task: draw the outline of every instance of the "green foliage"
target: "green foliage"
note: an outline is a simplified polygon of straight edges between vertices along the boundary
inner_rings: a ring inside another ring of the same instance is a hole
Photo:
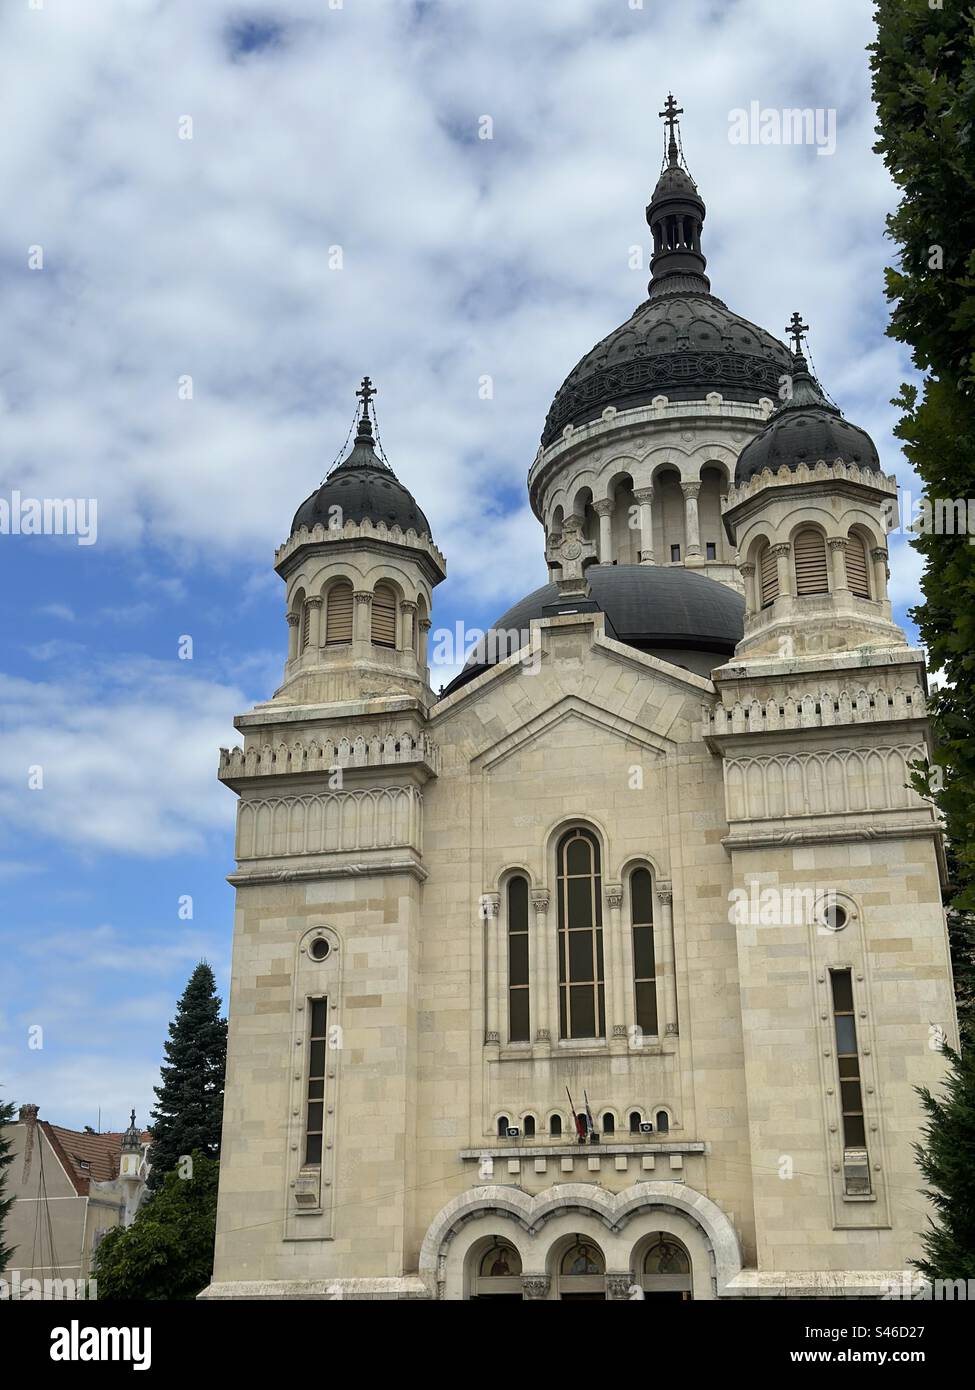
[[[0,1275],[7,1268],[16,1248],[5,1244],[4,1239],[4,1227],[6,1218],[14,1202],[13,1196],[7,1196],[7,1170],[14,1160],[13,1144],[7,1127],[14,1123],[16,1115],[15,1104],[8,1102],[0,1102]]]
[[[219,1157],[226,1058],[227,1021],[220,1017],[221,1001],[217,995],[213,970],[203,961],[194,970],[178,1005],[175,1019],[169,1026],[169,1038],[164,1047],[166,1062],[161,1068],[162,1084],[154,1089],[158,1102],[152,1113],[152,1142],[149,1187],[155,1191],[183,1156],[197,1151],[213,1158]]]
[[[192,1154],[192,1177],[181,1177],[179,1170],[167,1172],[158,1190],[149,1196],[130,1227],[113,1229],[101,1241],[93,1259],[93,1274],[97,1281],[99,1300],[192,1300],[209,1283],[212,1273],[219,1164],[202,1153]]]
[[[919,1091],[928,1122],[923,1132],[924,1143],[915,1146],[919,1166],[930,1187],[926,1194],[934,1206],[936,1215],[922,1239],[926,1258],[912,1263],[929,1279],[975,1279],[975,1089],[975,1049],[969,1048],[960,1056],[946,1048],[945,1053],[949,1066],[943,1098],[935,1099],[926,1088]]]
[[[911,346],[915,367],[927,373],[922,389],[905,385],[897,402],[904,412],[896,431],[931,503],[975,497],[975,9],[949,0],[933,9],[926,0],[877,0],[878,38],[872,49],[873,88],[879,116],[877,148],[902,193],[900,204],[888,221],[888,232],[899,249],[899,267],[887,271],[887,294],[892,306],[889,335]],[[927,532],[912,542],[924,557],[923,601],[913,612],[933,669],[944,671],[946,684],[932,699],[936,767],[918,785],[935,796],[950,842],[949,924],[963,1043],[975,1043],[975,787],[975,549],[966,536]]]

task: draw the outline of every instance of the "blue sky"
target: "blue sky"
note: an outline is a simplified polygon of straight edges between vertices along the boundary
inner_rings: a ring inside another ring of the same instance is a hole
[[[0,372],[0,495],[96,498],[98,543],[80,547],[72,537],[0,536],[3,660],[0,664],[0,883],[3,889],[0,1087],[62,1124],[122,1126],[132,1105],[146,1118],[168,1019],[195,961],[210,959],[225,993],[230,962],[233,796],[215,782],[218,747],[233,742],[232,716],[274,692],[286,649],[282,585],[270,566],[299,503],[320,481],[347,434],[359,378],[373,376],[385,452],[430,518],[451,575],[437,592],[434,627],[484,626],[544,578],[541,531],[527,508],[525,479],[553,393],[577,360],[643,300],[648,270],[629,268],[630,247],[648,245],[643,210],[660,164],[659,105],[672,87],[684,107],[684,152],[709,208],[704,238],[714,293],[779,336],[795,307],[811,325],[810,346],[823,382],[846,413],[872,433],[888,469],[911,482],[893,440],[890,398],[910,372],[904,351],[886,337],[884,220],[895,194],[875,154],[867,59],[871,0],[630,5],[629,0],[467,0],[463,3],[287,0],[268,5],[220,0],[45,0],[41,10],[10,3],[1,12],[2,90],[0,293],[5,331]],[[823,106],[837,109],[837,150],[729,144],[729,113],[757,99],[765,107]],[[918,557],[892,538],[892,592],[900,618],[917,596]],[[477,138],[482,116],[493,118],[494,140]],[[178,659],[182,636],[193,638],[193,660]],[[28,768],[41,766],[43,787],[28,787]],[[493,400],[477,394],[483,376],[494,379]]]

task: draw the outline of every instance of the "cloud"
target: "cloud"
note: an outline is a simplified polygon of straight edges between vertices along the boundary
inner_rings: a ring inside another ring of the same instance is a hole
[[[70,677],[46,682],[0,676],[0,814],[8,825],[44,838],[105,852],[154,856],[200,851],[214,833],[226,834],[233,821],[234,800],[214,779],[218,747],[226,744],[234,713],[250,704],[242,691],[195,676],[189,664],[129,657],[94,666]],[[31,769],[40,769],[41,787],[32,785]]]

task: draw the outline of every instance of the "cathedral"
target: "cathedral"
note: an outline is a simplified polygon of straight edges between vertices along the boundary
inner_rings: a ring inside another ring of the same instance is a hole
[[[501,616],[448,687],[434,693],[428,666],[434,593],[447,568],[421,506],[396,476],[376,436],[373,383],[363,380],[352,448],[299,508],[274,563],[286,589],[287,655],[281,688],[235,722],[243,744],[221,753],[219,777],[238,797],[230,1026],[214,1275],[203,1298],[520,1300],[870,1298],[901,1279],[928,1218],[912,1147],[921,1135],[917,1086],[939,1087],[943,1040],[958,1043],[941,887],[945,859],[938,817],[911,786],[911,765],[929,751],[924,660],[891,618],[886,537],[898,494],[868,434],[844,416],[809,369],[799,314],[783,341],[739,316],[712,292],[701,242],[706,207],[685,163],[674,99],[665,104],[663,168],[646,211],[652,242],[648,298],[575,366],[556,393],[528,477],[529,503],[543,530],[548,582]]]

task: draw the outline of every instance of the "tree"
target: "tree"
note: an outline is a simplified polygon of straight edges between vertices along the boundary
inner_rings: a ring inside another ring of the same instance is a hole
[[[921,1238],[926,1258],[912,1263],[929,1279],[975,1279],[975,1071],[975,1049],[969,1047],[960,1055],[946,1048],[945,1055],[949,1065],[943,1098],[936,1100],[926,1088],[918,1090],[929,1121],[923,1131],[924,1143],[914,1146],[919,1166],[930,1187],[925,1194],[934,1206],[936,1215]]]
[[[219,1156],[226,1057],[227,1021],[220,1017],[221,1002],[217,994],[213,970],[203,961],[194,970],[178,1003],[175,1020],[169,1026],[169,1038],[164,1047],[166,1062],[161,1069],[162,1084],[154,1089],[158,1102],[152,1113],[152,1140],[148,1186],[154,1191],[160,1188],[166,1175],[175,1168],[181,1157],[196,1151],[215,1159]]]
[[[12,1141],[6,1129],[15,1121],[15,1105],[9,1102],[0,1102],[0,1275],[7,1268],[16,1248],[5,1244],[4,1237],[4,1228],[6,1219],[15,1200],[13,1196],[7,1196],[7,1170],[14,1161],[14,1156]]]
[[[887,295],[893,307],[888,334],[911,347],[914,365],[926,375],[921,389],[904,385],[896,402],[904,411],[896,431],[931,503],[945,505],[975,497],[975,161],[972,157],[972,133],[975,122],[975,25],[970,5],[931,6],[928,0],[877,0],[877,40],[871,47],[874,95],[879,117],[877,146],[902,195],[887,231],[898,247],[900,266],[887,270]],[[949,924],[963,1044],[975,1045],[975,584],[975,546],[968,544],[967,527],[951,535],[929,529],[912,542],[924,557],[923,602],[912,612],[934,668],[945,671],[945,685],[932,697],[931,710],[936,742],[935,767],[920,771],[918,789],[933,796],[943,816],[950,845]]]
[[[97,1286],[99,1300],[192,1300],[209,1282],[212,1274],[219,1164],[204,1154],[195,1152],[176,1169],[166,1173],[159,1188],[143,1204],[130,1228],[116,1227],[103,1237],[95,1253],[92,1270]],[[187,1176],[180,1175],[182,1169],[190,1170]]]

